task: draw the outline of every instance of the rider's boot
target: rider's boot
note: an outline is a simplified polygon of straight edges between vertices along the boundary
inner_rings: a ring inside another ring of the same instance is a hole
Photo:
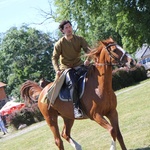
[[[83,113],[81,109],[79,109],[79,107],[74,104],[74,117],[77,118],[83,118]]]

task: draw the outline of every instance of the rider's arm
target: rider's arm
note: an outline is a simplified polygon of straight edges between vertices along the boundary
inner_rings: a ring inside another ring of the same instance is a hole
[[[59,64],[59,58],[61,54],[61,49],[60,44],[61,43],[57,42],[54,47],[53,53],[52,56],[52,62],[54,69],[56,73],[59,71],[60,71]]]
[[[84,52],[88,54],[90,51],[89,45],[88,44],[84,38],[82,37],[81,36],[82,49],[83,47]],[[86,57],[88,58],[84,61],[84,65],[87,66],[89,65],[91,60],[90,57]]]

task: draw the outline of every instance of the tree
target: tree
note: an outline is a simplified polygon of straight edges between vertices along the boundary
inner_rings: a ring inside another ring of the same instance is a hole
[[[95,43],[95,41],[105,39],[111,36],[120,44],[121,44],[131,53],[135,52],[138,47],[145,43],[150,44],[150,31],[149,25],[150,21],[149,17],[150,11],[150,1],[148,0],[92,0],[64,0],[66,1],[59,0],[55,0],[54,4],[56,8],[55,14],[58,14],[52,16],[55,17],[55,21],[61,22],[59,20],[70,19],[73,24],[75,30],[78,29],[77,32],[86,38],[89,43]]]
[[[54,77],[54,73],[51,62],[51,56],[53,48],[53,42],[49,35],[41,32],[32,28],[29,28],[25,26],[22,26],[19,30],[15,27],[11,28],[5,35],[2,40],[1,46],[0,49],[0,64],[1,62],[0,69],[1,71],[0,76],[0,80],[8,84],[7,88],[7,92],[10,94],[20,95],[18,91],[20,90],[18,86],[27,80],[33,80],[38,81],[40,78],[45,77],[49,80],[51,81]]]
[[[123,5],[121,10],[117,14],[117,22],[116,29],[122,37],[122,40],[126,47],[128,47],[130,50],[135,51],[137,47],[141,46],[143,43],[147,43],[150,44],[150,30],[149,26],[150,22],[150,1],[148,0],[126,0],[128,1],[124,1],[124,5]]]

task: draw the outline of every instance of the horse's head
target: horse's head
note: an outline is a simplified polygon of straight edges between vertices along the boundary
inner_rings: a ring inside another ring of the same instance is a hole
[[[135,66],[135,62],[133,58],[120,46],[115,42],[114,42],[112,38],[110,38],[108,39],[100,42],[100,46],[96,49],[94,51],[96,52],[92,53],[95,55],[96,60],[96,64],[99,65],[117,65],[123,67],[121,66],[126,66],[130,68],[134,66]]]

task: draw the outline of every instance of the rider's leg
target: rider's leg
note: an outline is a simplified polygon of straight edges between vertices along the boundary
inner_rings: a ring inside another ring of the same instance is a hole
[[[66,78],[66,82],[69,87],[70,91],[71,99],[73,100],[74,108],[74,112],[75,118],[81,118],[82,116],[81,110],[79,110],[79,97],[77,83],[77,78],[75,74],[75,70],[71,70],[67,73]]]

